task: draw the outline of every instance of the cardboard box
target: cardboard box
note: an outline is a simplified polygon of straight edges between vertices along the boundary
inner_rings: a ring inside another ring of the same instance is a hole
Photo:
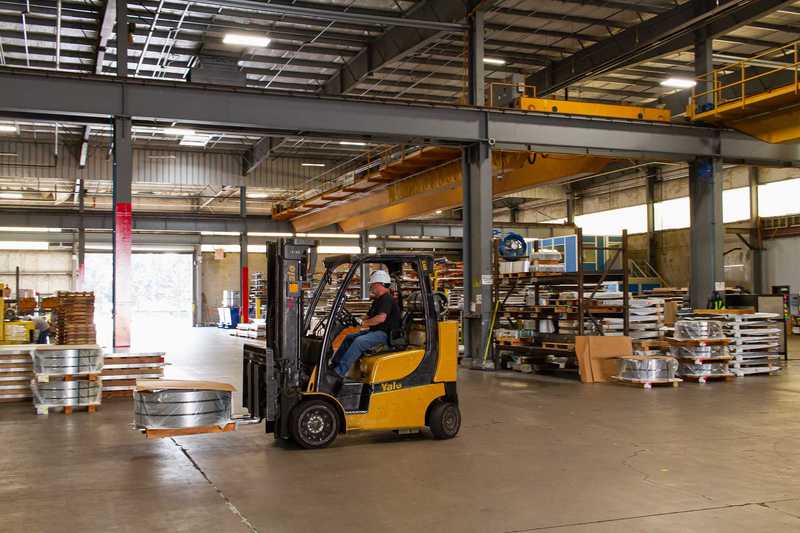
[[[581,379],[584,383],[607,382],[611,376],[616,375],[618,367],[618,358],[633,355],[633,351],[631,338],[626,336],[576,336],[575,346]]]
[[[679,306],[679,302],[675,301],[666,301],[664,305],[664,324],[668,326],[674,326],[674,324],[677,319],[677,315]]]

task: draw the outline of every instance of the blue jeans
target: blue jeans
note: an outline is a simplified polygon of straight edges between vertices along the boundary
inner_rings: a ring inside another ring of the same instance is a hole
[[[341,377],[346,376],[352,366],[365,352],[374,347],[383,344],[388,344],[388,335],[383,331],[367,331],[347,335],[337,350],[333,357],[334,367],[335,372]]]

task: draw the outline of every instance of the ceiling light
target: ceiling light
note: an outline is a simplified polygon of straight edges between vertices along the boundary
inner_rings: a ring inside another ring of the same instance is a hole
[[[437,214],[442,214],[443,211],[441,210],[437,210],[436,209],[435,214],[439,215]]]
[[[16,200],[21,199],[23,198],[23,194],[18,192],[0,192],[0,199],[12,199]]]
[[[227,44],[244,46],[255,47],[267,47],[271,41],[268,37],[251,34],[243,34],[227,33],[223,39],[223,43]]]
[[[484,57],[483,60],[484,63],[495,65],[505,65],[506,61],[502,59],[496,58]]]
[[[264,199],[270,197],[270,193],[266,192],[247,192],[247,198],[258,199]]]
[[[672,88],[685,89],[691,88],[696,86],[697,82],[695,80],[684,78],[668,78],[660,82],[661,86]]]
[[[348,146],[366,146],[366,142],[348,141],[339,141],[340,146],[341,145]]]
[[[166,134],[180,136],[187,136],[195,135],[195,130],[183,128],[169,127],[171,128],[165,128],[161,131]]]
[[[211,139],[211,135],[187,135],[183,136],[179,144],[182,146],[201,147],[205,147]]]
[[[47,250],[49,247],[49,243],[45,241],[0,241],[0,249],[5,250]]]
[[[313,163],[305,162],[300,164],[302,165],[300,166],[307,167],[323,167],[327,166],[323,163]]]
[[[173,155],[148,155],[147,158],[149,160],[175,160],[177,156]]]
[[[18,128],[14,125],[4,124],[0,124],[0,132],[11,133],[16,133]]]

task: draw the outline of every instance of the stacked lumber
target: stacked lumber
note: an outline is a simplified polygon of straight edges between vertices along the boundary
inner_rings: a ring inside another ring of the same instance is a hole
[[[104,364],[102,374],[104,399],[115,398],[132,398],[136,385],[136,380],[149,379],[159,379],[163,377],[165,362],[165,352],[150,352],[148,353],[113,353],[104,355]]]
[[[7,402],[30,401],[32,395],[30,383],[33,376],[33,368],[30,345],[7,345],[0,347],[0,403]]]
[[[92,344],[96,343],[96,332],[94,322],[94,292],[73,292],[59,291],[56,296],[57,300],[55,308],[56,345]]]

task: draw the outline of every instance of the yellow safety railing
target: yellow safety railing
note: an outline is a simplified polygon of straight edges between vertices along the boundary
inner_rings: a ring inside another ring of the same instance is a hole
[[[800,67],[798,52],[800,45],[800,40],[782,46],[768,50],[757,55],[734,63],[729,64],[697,77],[697,85],[693,88],[689,103],[688,114],[690,118],[710,110],[698,109],[698,103],[710,101],[714,109],[718,109],[722,105],[738,101],[743,108],[746,103],[746,83],[769,76],[778,72],[789,70],[793,71],[794,91],[798,94],[798,83]],[[765,67],[774,67],[769,70],[748,76],[746,72],[748,67]],[[720,79],[732,72],[738,72],[738,76],[734,81],[723,83]],[[793,62],[777,65],[775,59],[767,59],[780,54],[780,59],[790,58]],[[727,97],[724,92],[734,88]]]

